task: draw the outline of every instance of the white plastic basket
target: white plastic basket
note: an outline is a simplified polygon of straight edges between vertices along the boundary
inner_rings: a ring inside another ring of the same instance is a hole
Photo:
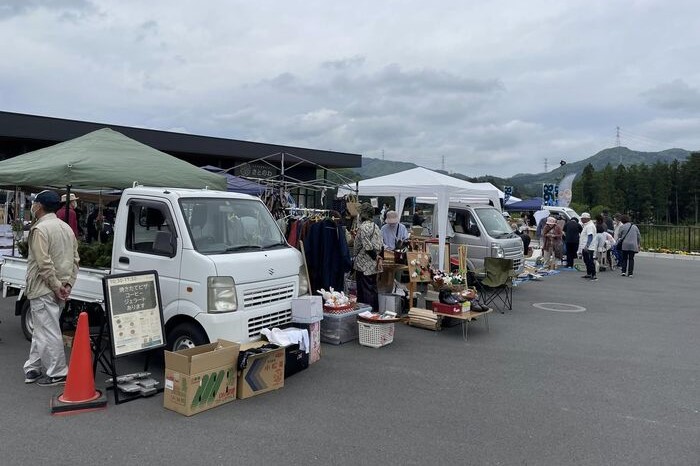
[[[359,333],[359,340],[361,345],[377,348],[388,345],[393,342],[395,328],[393,323],[374,324],[360,321],[358,321]]]

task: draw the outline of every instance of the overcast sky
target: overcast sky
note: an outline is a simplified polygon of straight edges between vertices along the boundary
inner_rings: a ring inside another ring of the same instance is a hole
[[[697,0],[583,1],[456,1],[308,0],[304,1],[170,0],[0,0],[0,110],[363,154],[370,157],[412,162],[430,168],[444,168],[471,176],[542,172],[547,157],[550,170],[562,159],[575,162],[616,144],[616,126],[620,127],[621,144],[635,150],[653,151],[671,148],[700,149],[700,4]]]

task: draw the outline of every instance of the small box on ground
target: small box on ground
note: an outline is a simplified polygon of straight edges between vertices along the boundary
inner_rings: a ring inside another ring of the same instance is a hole
[[[321,296],[302,296],[304,297],[293,298],[291,303],[292,317],[292,322],[299,323],[311,323],[321,321],[323,318],[323,304]]]
[[[321,322],[315,322],[313,323],[295,323],[294,327],[307,330],[309,334],[309,343],[310,347],[309,360],[309,364],[312,364],[320,360],[321,356]]]
[[[216,342],[175,352],[165,351],[165,368],[164,407],[182,414],[189,416],[234,400],[237,394],[237,378],[236,367],[240,344],[220,339]]]
[[[462,305],[459,303],[453,305],[451,304],[445,304],[438,302],[432,302],[432,308],[433,312],[443,313],[450,314],[462,314]]]
[[[258,354],[248,354],[246,367],[238,372],[238,399],[244,399],[284,387],[285,358],[285,348],[280,347]],[[240,351],[244,352],[249,349],[255,348],[259,348],[269,343],[259,341],[241,345]]]
[[[294,344],[285,347],[285,356],[284,377],[285,379],[309,367],[309,353],[301,349],[299,344]]]
[[[394,312],[398,315],[403,313],[403,296],[397,294],[385,293],[379,293],[378,298],[378,305],[379,307],[378,312],[381,313],[388,311]]]

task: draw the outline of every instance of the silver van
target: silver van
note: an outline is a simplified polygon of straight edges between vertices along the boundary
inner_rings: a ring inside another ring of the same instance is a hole
[[[448,214],[448,224],[446,237],[450,244],[450,255],[458,255],[458,245],[468,245],[467,256],[470,269],[475,270],[483,269],[484,257],[492,257],[513,259],[514,271],[519,273],[523,270],[524,262],[524,252],[523,243],[520,237],[513,233],[512,229],[503,216],[502,212],[490,205],[470,205],[458,203],[450,203]],[[437,231],[437,221],[434,216],[432,232]]]

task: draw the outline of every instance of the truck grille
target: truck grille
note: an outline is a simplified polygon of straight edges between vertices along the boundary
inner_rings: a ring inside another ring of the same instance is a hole
[[[248,338],[255,338],[259,336],[262,329],[269,328],[278,327],[291,322],[291,309],[275,312],[249,319],[248,324]]]
[[[508,259],[513,259],[513,270],[517,270],[521,267],[522,263],[522,257],[523,251],[522,247],[504,247],[504,257]]]
[[[272,288],[254,289],[245,291],[243,303],[245,309],[272,304],[280,301],[289,300],[294,297],[294,283],[290,283]]]

